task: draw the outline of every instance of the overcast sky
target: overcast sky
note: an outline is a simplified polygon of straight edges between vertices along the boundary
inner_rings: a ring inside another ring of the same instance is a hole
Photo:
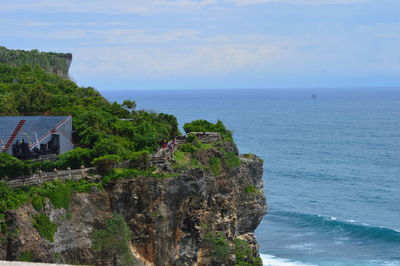
[[[37,49],[44,51],[71,52],[74,57],[70,72],[74,80],[81,85],[90,85],[102,90],[125,89],[147,89],[240,88],[369,87],[396,87],[400,85],[400,0],[177,0],[171,1],[149,0],[38,0],[0,0],[0,45],[15,49]]]

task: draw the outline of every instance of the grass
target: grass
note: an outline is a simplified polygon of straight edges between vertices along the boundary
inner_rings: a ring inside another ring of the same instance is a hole
[[[36,194],[36,195],[33,196],[31,201],[32,205],[36,211],[39,211],[43,209],[44,205],[44,197]]]
[[[237,238],[233,240],[235,245],[234,251],[236,259],[236,261],[235,266],[261,266],[262,262],[261,258],[253,255],[253,251],[249,246],[248,242],[245,241]]]
[[[70,204],[71,198],[73,192],[90,192],[92,187],[96,187],[101,191],[103,188],[101,183],[92,183],[85,180],[76,181],[66,180],[64,184],[59,181],[50,182],[46,183],[41,186],[25,186],[17,188],[11,188],[0,181],[0,229],[4,236],[5,236],[14,232],[7,232],[7,227],[4,220],[5,212],[9,210],[16,209],[26,203],[30,202],[36,211],[41,212],[44,206],[45,198],[49,198],[55,208],[64,208],[68,209]],[[33,223],[40,234],[45,238],[51,241],[56,229],[54,224],[43,214],[38,214],[40,215],[34,216]],[[4,241],[4,239],[0,239],[0,241]]]
[[[241,163],[239,157],[233,152],[227,152],[223,151],[223,156],[224,162],[229,169],[232,169],[240,166]]]
[[[211,170],[214,175],[215,176],[219,176],[222,172],[222,160],[220,158],[216,157],[213,157],[209,159],[209,162]]]
[[[208,247],[211,252],[211,255],[215,257],[222,262],[226,261],[231,252],[231,249],[229,245],[228,241],[224,235],[222,233],[212,231],[214,232],[209,232],[205,235],[205,239]]]
[[[56,233],[57,229],[57,225],[52,222],[51,221],[48,216],[47,216],[43,214],[39,214],[39,215],[34,216],[34,221],[33,225],[37,230],[42,237],[50,241],[50,242],[54,242],[54,234]]]
[[[248,185],[250,186],[246,186],[244,189],[245,193],[248,194],[253,195],[258,194],[260,193],[259,189],[258,189],[254,186],[252,185]]]
[[[20,253],[19,253],[16,258],[17,261],[30,262],[32,262],[33,258],[33,254],[32,251],[25,251]]]
[[[129,247],[129,243],[132,238],[132,234],[129,227],[126,223],[125,219],[120,215],[114,214],[112,218],[105,220],[105,229],[95,231],[92,236],[92,247],[95,252],[100,252],[109,256],[116,257],[120,265],[135,265],[135,262]]]
[[[153,173],[154,169],[143,170],[135,169],[131,169],[115,168],[109,173],[105,176],[103,177],[102,182],[103,185],[107,185],[109,183],[114,180],[125,179],[132,179],[140,177],[148,177],[161,178],[159,179],[166,178],[171,178],[176,176],[178,174],[172,173]]]
[[[54,207],[58,209],[61,208],[68,209],[69,207],[72,195],[72,191],[71,187],[67,184],[64,184],[58,181],[53,182],[55,183],[51,183],[47,184],[45,190],[43,194],[49,198]]]
[[[179,150],[175,151],[173,158],[179,166],[180,165],[185,165],[189,164],[190,160],[190,155],[186,152],[180,151],[182,150]]]
[[[174,159],[176,163],[174,167],[175,168],[182,168],[186,169],[197,168],[203,168],[204,166],[196,159],[189,153],[178,150],[174,154],[173,160]]]

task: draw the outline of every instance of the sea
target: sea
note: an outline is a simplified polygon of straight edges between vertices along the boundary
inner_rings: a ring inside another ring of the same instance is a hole
[[[400,265],[400,89],[358,89],[249,89],[193,90],[101,91],[108,100],[120,102],[125,99],[136,100],[138,109],[174,114],[181,124],[198,119],[204,119],[215,122],[219,119],[231,130],[241,153],[255,153],[265,161],[263,181],[268,203],[268,213],[255,231],[264,265]]]

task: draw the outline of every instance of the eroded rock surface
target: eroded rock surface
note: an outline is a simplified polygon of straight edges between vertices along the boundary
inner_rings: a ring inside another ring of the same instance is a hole
[[[245,240],[252,249],[253,255],[258,256],[258,246],[253,233],[266,211],[266,200],[263,192],[262,169],[262,160],[255,156],[241,156],[240,157],[240,166],[231,168],[223,167],[220,175],[216,176],[207,168],[201,167],[180,171],[175,177],[165,178],[145,177],[117,180],[107,185],[104,191],[94,191],[90,193],[77,193],[73,194],[69,210],[55,209],[48,200],[44,209],[47,216],[58,226],[53,242],[43,239],[32,225],[32,217],[37,213],[29,203],[15,211],[8,212],[6,216],[8,231],[17,232],[7,238],[0,253],[0,260],[15,260],[20,253],[31,251],[34,261],[80,264],[112,265],[116,263],[112,258],[104,256],[92,250],[92,232],[104,228],[104,221],[115,213],[123,216],[132,233],[130,249],[139,265],[222,265],[222,261],[212,254],[205,235],[210,232],[221,232],[232,247],[235,239]],[[219,156],[220,149],[210,149],[197,154],[197,160],[207,162],[212,156]],[[224,144],[223,150],[237,153],[237,147],[232,144]],[[232,253],[224,262],[228,265],[234,262],[236,257]]]

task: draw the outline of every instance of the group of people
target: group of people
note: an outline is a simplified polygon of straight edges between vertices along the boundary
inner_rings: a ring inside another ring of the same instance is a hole
[[[177,145],[177,140],[175,136],[171,141],[164,140],[162,144],[163,149],[164,153],[168,151],[172,151],[173,147]]]

